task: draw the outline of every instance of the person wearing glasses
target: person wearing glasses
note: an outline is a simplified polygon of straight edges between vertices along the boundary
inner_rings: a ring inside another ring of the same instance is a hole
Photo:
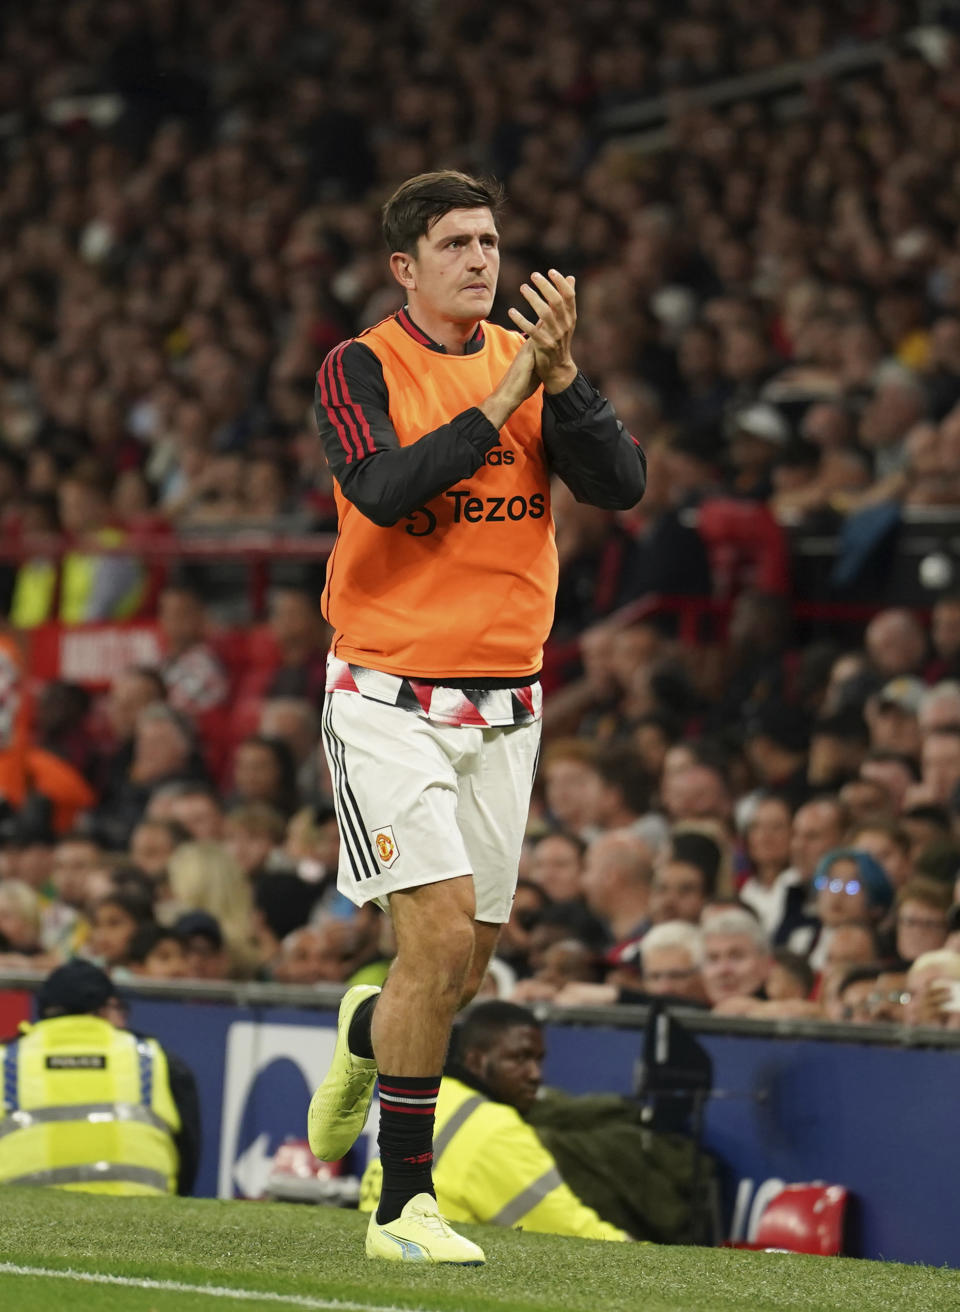
[[[912,963],[925,953],[944,948],[948,933],[948,916],[951,900],[951,889],[938,881],[918,876],[907,881],[898,892],[896,915],[896,953],[901,962]]]
[[[880,964],[850,967],[840,982],[835,1008],[826,1010],[827,1019],[855,1024],[903,1023],[905,1018],[904,1008],[912,996],[906,989],[906,976],[904,972],[891,970]]]
[[[806,957],[814,970],[820,972],[826,964],[831,936],[836,928],[853,921],[877,924],[891,906],[893,899],[893,890],[885,871],[878,861],[867,852],[853,848],[835,848],[820,859],[814,875],[813,886],[815,899],[813,915],[791,934],[787,947]]]

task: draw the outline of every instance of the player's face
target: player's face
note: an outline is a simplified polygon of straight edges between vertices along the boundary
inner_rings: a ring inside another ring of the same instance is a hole
[[[409,286],[411,310],[415,319],[417,304],[435,315],[457,322],[474,322],[488,316],[492,307],[499,273],[500,257],[497,232],[491,211],[485,207],[476,209],[454,209],[442,216],[418,242],[416,256],[409,261],[412,280]]]

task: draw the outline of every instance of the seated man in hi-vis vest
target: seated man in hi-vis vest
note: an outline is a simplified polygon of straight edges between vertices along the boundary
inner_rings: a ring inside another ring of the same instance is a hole
[[[432,1156],[437,1202],[445,1218],[459,1222],[483,1222],[531,1231],[622,1242],[630,1237],[602,1218],[576,1196],[562,1178],[555,1159],[525,1119],[539,1091],[544,1050],[543,1031],[530,1010],[498,1000],[473,1007],[454,1031],[455,1050],[439,1088]],[[360,1211],[372,1211],[380,1196],[382,1169],[379,1157],[368,1165],[361,1184]]]
[[[36,1024],[21,1026],[21,1035],[0,1046],[0,1184],[47,1185],[77,1191],[120,1195],[187,1194],[192,1189],[199,1149],[199,1106],[193,1075],[180,1061],[167,1055],[157,1041],[125,1030],[126,1011],[108,975],[90,963],[76,959],[53,971],[38,991]]]

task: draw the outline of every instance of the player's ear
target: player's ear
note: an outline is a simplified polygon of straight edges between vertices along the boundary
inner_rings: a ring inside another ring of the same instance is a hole
[[[412,290],[416,288],[415,269],[415,262],[412,256],[405,252],[394,252],[390,258],[390,268],[397,282],[406,290]]]

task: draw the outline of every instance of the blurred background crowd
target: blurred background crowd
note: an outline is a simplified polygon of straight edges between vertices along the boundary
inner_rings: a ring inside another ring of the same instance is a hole
[[[332,345],[399,308],[379,234],[378,204],[407,175],[442,166],[497,174],[507,185],[498,321],[533,268],[578,275],[577,361],[647,450],[650,486],[640,507],[620,516],[578,505],[560,484],[554,502],[562,575],[546,669],[545,748],[516,903],[487,990],[519,1000],[614,1005],[657,993],[730,1013],[953,1025],[960,966],[960,606],[950,556],[933,556],[917,607],[812,615],[798,609],[789,535],[798,528],[836,536],[838,559],[819,601],[842,598],[904,513],[951,514],[960,499],[960,58],[953,5],[871,0],[789,4],[782,0],[590,0],[577,6],[392,3],[41,0],[0,14],[0,524],[2,528],[0,686],[0,966],[48,966],[77,951],[124,975],[310,983],[382,978],[392,951],[385,917],[349,906],[334,890],[338,840],[318,738],[328,632],[317,608],[323,561],[273,569],[263,614],[234,576],[174,558],[189,543],[316,541],[336,528],[330,481],[312,415],[315,371]],[[38,679],[30,645],[45,625],[135,619],[154,625],[156,656],[103,677]],[[145,564],[156,542],[166,544],[162,574]]]

